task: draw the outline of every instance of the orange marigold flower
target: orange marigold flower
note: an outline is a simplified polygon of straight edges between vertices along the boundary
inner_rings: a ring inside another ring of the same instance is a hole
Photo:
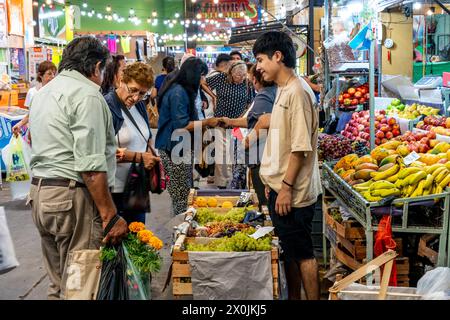
[[[147,230],[141,230],[143,231],[139,231],[137,235],[139,240],[145,243],[148,243],[153,236],[153,233],[151,231]]]
[[[148,244],[158,250],[160,250],[163,246],[163,242],[158,238],[154,236],[149,239]]]
[[[132,222],[129,226],[129,230],[134,233],[137,233],[141,231],[145,230],[145,224],[144,224],[141,222]]]

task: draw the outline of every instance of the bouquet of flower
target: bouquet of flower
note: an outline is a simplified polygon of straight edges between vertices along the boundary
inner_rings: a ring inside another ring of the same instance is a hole
[[[120,248],[123,248],[124,263],[126,264],[126,285],[128,293],[127,299],[134,300],[148,300],[150,296],[150,291],[151,273],[156,272],[160,270],[162,260],[158,252],[163,246],[163,242],[150,231],[146,229],[144,224],[140,222],[134,222],[129,225],[129,232],[127,237],[122,243]],[[118,252],[114,246],[106,246],[101,249],[100,259],[103,261],[112,261],[118,258]]]

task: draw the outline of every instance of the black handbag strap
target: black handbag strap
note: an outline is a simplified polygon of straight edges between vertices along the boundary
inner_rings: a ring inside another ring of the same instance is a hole
[[[121,107],[125,114],[133,124],[144,139],[145,140],[147,141],[147,146],[146,150],[148,151],[149,147],[150,135],[150,126],[149,129],[149,136],[148,141],[140,129],[138,125],[128,109],[125,105],[121,104]]]
[[[109,232],[110,232],[113,227],[121,217],[120,216],[116,214],[109,222],[104,230],[104,237],[106,237]]]

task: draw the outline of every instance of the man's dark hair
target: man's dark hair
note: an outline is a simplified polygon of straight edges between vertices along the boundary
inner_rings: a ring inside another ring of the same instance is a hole
[[[232,51],[230,54],[231,58],[233,55],[239,55],[241,60],[242,60],[242,54],[238,51]]]
[[[162,105],[163,98],[164,96],[174,84],[178,84],[182,86],[186,91],[189,97],[190,105],[189,111],[191,115],[195,114],[196,110],[195,105],[195,101],[200,87],[200,83],[201,77],[206,75],[208,72],[208,67],[205,62],[200,59],[195,57],[191,57],[186,60],[181,66],[179,70],[176,74],[162,90],[161,94],[158,98],[158,106]]]
[[[286,67],[291,68],[295,68],[296,64],[296,53],[294,45],[292,40],[290,36],[283,32],[275,31],[270,31],[260,36],[255,43],[253,47],[253,53],[255,57],[259,54],[265,54],[271,59],[276,51],[280,51],[283,55],[283,62]]]
[[[108,59],[109,59],[110,55],[108,48],[101,43],[101,41],[91,36],[82,36],[71,41],[63,51],[62,59],[59,66],[58,72],[65,70],[74,70],[79,72],[89,78],[94,74],[96,65],[100,61],[100,69],[104,68]]]
[[[230,55],[226,54],[219,54],[217,58],[216,57],[216,61],[215,63],[216,67],[220,65],[221,63],[225,62],[229,62],[233,59],[232,58]]]
[[[114,86],[114,79],[117,74],[119,70],[120,65],[120,61],[125,60],[125,57],[122,55],[114,55],[111,60],[107,62],[101,89],[102,93],[105,94],[109,93],[110,90],[115,89]]]
[[[164,69],[165,69],[167,73],[171,73],[175,68],[175,61],[173,57],[167,56],[162,61],[162,65]]]

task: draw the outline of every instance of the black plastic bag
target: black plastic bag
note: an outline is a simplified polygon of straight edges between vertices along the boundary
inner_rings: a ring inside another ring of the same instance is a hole
[[[110,260],[106,259],[103,260],[100,281],[99,288],[97,296],[97,300],[129,300],[127,281],[127,263],[122,245],[122,244],[113,247],[117,251],[116,257]]]

